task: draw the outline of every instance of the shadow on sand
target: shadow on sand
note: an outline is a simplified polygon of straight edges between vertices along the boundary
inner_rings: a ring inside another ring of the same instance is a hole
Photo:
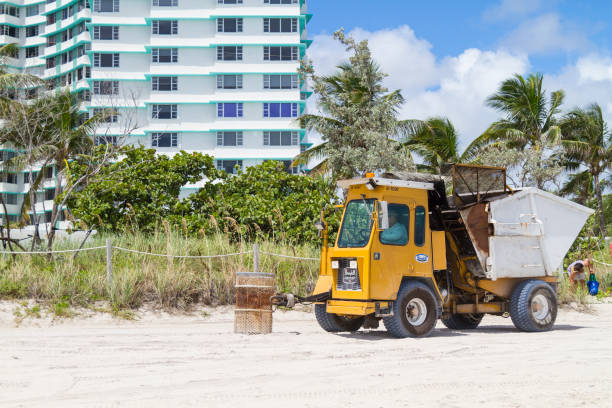
[[[473,333],[496,334],[517,333],[521,332],[512,325],[486,325],[477,329],[469,330],[452,330],[445,328],[437,328],[427,337],[451,337],[468,336]],[[363,330],[355,332],[345,333],[336,333],[337,336],[351,339],[360,340],[376,341],[394,338],[383,328],[385,327],[381,325],[380,329],[372,330]],[[564,324],[554,326],[553,331],[572,331],[581,329],[586,327]]]

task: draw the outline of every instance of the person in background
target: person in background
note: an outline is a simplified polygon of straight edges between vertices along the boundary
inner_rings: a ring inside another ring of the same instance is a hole
[[[584,286],[586,282],[586,278],[585,267],[589,269],[589,273],[592,273],[592,266],[589,259],[584,260],[580,260],[576,261],[569,265],[567,270],[569,277],[570,282],[575,286],[578,282],[582,286]]]

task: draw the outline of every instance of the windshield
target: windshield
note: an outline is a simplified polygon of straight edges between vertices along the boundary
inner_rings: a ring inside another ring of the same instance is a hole
[[[374,211],[374,199],[360,199],[349,202],[346,209],[338,241],[338,247],[346,248],[347,247],[363,247],[368,243],[373,225],[373,220],[370,214]]]

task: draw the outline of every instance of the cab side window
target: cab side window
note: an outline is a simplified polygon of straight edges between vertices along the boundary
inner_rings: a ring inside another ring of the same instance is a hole
[[[422,206],[418,206],[415,210],[414,241],[416,246],[423,246],[425,242],[425,232],[426,216],[427,214],[425,208]]]
[[[398,245],[402,246],[408,244],[409,234],[408,234],[410,223],[410,210],[408,206],[401,204],[397,204],[389,203],[388,207],[389,219],[389,228],[380,232],[379,239],[382,244],[389,245]]]

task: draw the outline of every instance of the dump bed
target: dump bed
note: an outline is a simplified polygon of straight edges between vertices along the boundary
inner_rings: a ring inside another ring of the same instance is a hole
[[[587,219],[594,211],[588,208],[536,188],[526,188],[519,191],[511,191],[505,184],[505,170],[472,166],[456,166],[453,171],[453,190],[452,204],[447,212],[457,211],[460,219],[454,225],[451,232],[459,244],[460,256],[465,259],[477,258],[465,263],[474,275],[491,279],[552,276],[559,266]],[[446,214],[447,219],[453,219],[452,214]]]

